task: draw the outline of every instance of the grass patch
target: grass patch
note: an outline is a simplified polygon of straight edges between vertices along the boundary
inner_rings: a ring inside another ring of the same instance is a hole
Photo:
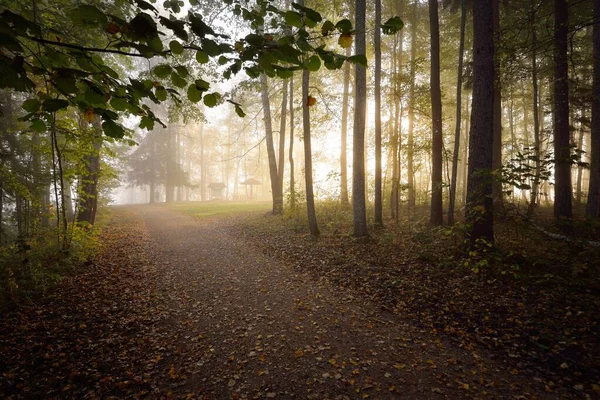
[[[216,216],[232,216],[236,214],[246,213],[267,212],[271,210],[271,202],[240,202],[218,201],[207,201],[205,202],[186,202],[176,203],[168,206],[173,210],[200,218],[204,218]]]

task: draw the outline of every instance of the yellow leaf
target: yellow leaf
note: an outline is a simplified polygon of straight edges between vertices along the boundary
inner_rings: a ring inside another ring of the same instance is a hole
[[[304,353],[302,349],[297,349],[295,352],[295,356],[296,358],[301,357],[305,354]]]
[[[93,108],[88,108],[84,111],[83,115],[84,119],[89,123],[93,123],[93,122],[95,118],[95,114]]]
[[[463,389],[468,390],[469,390],[470,387],[469,384],[466,383],[462,385]]]
[[[338,40],[338,44],[343,48],[347,48],[352,46],[353,39],[351,34],[346,34],[348,33],[340,35],[340,36]]]
[[[177,377],[177,373],[176,375],[174,364],[171,364],[170,368],[168,373],[171,378],[174,379]]]

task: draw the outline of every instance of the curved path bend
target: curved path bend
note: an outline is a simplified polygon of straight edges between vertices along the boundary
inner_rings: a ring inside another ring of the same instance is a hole
[[[504,366],[478,350],[460,348],[428,329],[413,325],[410,320],[383,310],[357,294],[318,282],[265,255],[236,234],[231,219],[220,217],[201,219],[175,212],[163,206],[118,207],[115,214],[126,212],[143,221],[146,231],[148,256],[158,268],[160,284],[168,294],[165,326],[173,333],[174,349],[164,360],[175,395],[213,399],[246,398],[350,399],[359,398],[393,399],[400,398],[514,398],[540,392],[540,388],[527,387],[534,384],[512,374]]]

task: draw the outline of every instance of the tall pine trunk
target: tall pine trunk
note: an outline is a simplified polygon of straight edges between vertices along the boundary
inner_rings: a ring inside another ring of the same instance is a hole
[[[587,217],[600,218],[600,22],[600,0],[594,0],[594,19],[596,22],[593,27],[593,95],[591,133],[591,154],[590,174],[587,206],[586,213]]]
[[[381,0],[375,0],[375,28],[374,39],[375,61],[375,152],[375,164],[374,213],[374,219],[376,224],[383,225],[383,210],[382,187],[382,138],[381,115]]]
[[[494,0],[479,0],[473,2],[473,87],[471,121],[469,140],[469,155],[466,218],[470,239],[473,244],[480,239],[490,242],[494,241],[493,222],[492,181],[493,125],[494,67],[494,37],[492,4]]]
[[[499,57],[497,53],[494,56],[494,81],[493,126],[493,144],[492,169],[498,173],[502,167],[502,150],[503,146],[502,135],[502,115],[501,92],[501,81],[499,63]],[[497,175],[493,175],[493,183],[492,194],[496,210],[498,210],[502,203],[502,184]],[[500,29],[499,31],[500,17],[499,0],[493,0],[492,4],[493,10],[493,27],[496,40],[499,40]]]
[[[431,209],[430,220],[432,225],[443,225],[442,178],[442,171],[443,167],[442,162],[442,111],[441,94],[440,71],[440,54],[439,31],[438,6],[437,0],[429,0],[429,13],[431,45],[431,66],[430,83],[432,114],[432,168]]]
[[[571,219],[572,215],[572,194],[570,148],[569,113],[568,83],[567,45],[568,23],[568,5],[567,0],[555,0],[554,51],[554,143],[555,165],[555,192],[554,215],[558,220]],[[562,221],[562,229],[570,230],[570,221]]]
[[[404,31],[402,28],[397,37],[398,48],[396,51],[396,41],[394,45],[393,62],[393,85],[394,107],[394,119],[390,143],[390,149],[392,157],[392,185],[390,203],[391,213],[392,219],[399,220],[400,192],[401,174],[401,148],[402,120],[402,111],[401,96],[399,88],[400,73],[403,60],[403,43]],[[402,15],[403,11],[403,0],[396,1],[396,15]]]
[[[537,49],[538,43],[536,25],[536,11],[535,8],[532,12],[530,24],[532,36],[532,51],[531,55],[532,69],[533,95],[533,109],[534,131],[534,143],[535,171],[530,196],[529,213],[533,212],[539,201],[539,188],[541,169],[540,135],[539,96],[537,62]]]
[[[365,178],[365,145],[366,111],[366,96],[367,92],[366,81],[366,68],[358,63],[355,66],[355,108],[353,132],[353,184],[352,188],[353,208],[354,236],[359,237],[368,235],[366,215]],[[357,55],[366,55],[365,23],[366,5],[365,0],[356,0],[355,18],[356,34],[356,44],[355,51]]]
[[[456,119],[453,157],[452,166],[452,173],[450,191],[448,213],[448,225],[454,225],[454,215],[457,181],[458,164],[460,148],[462,105],[462,80],[464,56],[464,47],[466,23],[466,16],[467,12],[466,5],[466,0],[461,0],[461,24],[460,29],[459,52],[457,75],[456,108]]]
[[[294,153],[294,130],[295,126],[294,113],[294,81],[293,76],[290,79],[289,99],[290,119],[290,127],[289,150],[290,178],[290,207],[294,210],[296,199],[295,186]]]
[[[349,204],[348,185],[347,160],[347,130],[348,120],[349,98],[350,72],[350,63],[346,62],[344,66],[344,77],[343,88],[342,109],[341,135],[340,176],[340,196],[341,203],[346,205]],[[351,49],[349,46],[346,50],[346,55],[348,58],[351,54]]]
[[[302,99],[303,121],[303,133],[304,153],[305,187],[307,207],[307,213],[309,228],[311,236],[316,238],[320,236],[320,232],[317,221],[314,198],[313,182],[312,159],[311,134],[309,100],[310,72],[304,68],[302,75]],[[304,7],[304,0],[301,0],[297,3]]]
[[[416,59],[416,46],[417,24],[417,16],[418,0],[415,0],[413,4],[411,19],[411,29],[410,76],[409,80],[410,82],[409,97],[408,114],[409,122],[407,144],[407,172],[408,194],[408,206],[412,209],[415,205],[415,191],[414,166],[414,125],[415,105],[416,101],[415,97]]]
[[[314,198],[313,185],[312,158],[311,138],[310,111],[308,101],[309,94],[310,74],[308,70],[304,69],[302,79],[303,135],[304,150],[305,164],[305,185],[307,208],[307,212],[310,234],[314,237],[318,237],[320,233],[317,222]]]
[[[280,123],[279,142],[278,169],[279,187],[281,192],[283,192],[283,188],[285,156],[285,135],[286,125],[287,109],[288,83],[288,79],[283,80],[282,89],[282,95],[281,112]],[[283,193],[281,193],[282,201],[283,203]]]

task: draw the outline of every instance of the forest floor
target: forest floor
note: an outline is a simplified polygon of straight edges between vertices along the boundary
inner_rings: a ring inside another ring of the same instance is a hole
[[[3,315],[0,324],[0,394],[5,398],[139,398],[239,399],[248,398],[350,399],[359,398],[591,398],[598,395],[595,370],[580,371],[591,362],[572,348],[558,368],[560,375],[543,367],[547,359],[540,356],[537,366],[511,335],[497,338],[492,327],[473,331],[475,306],[465,301],[481,302],[479,320],[496,322],[495,310],[485,309],[481,288],[469,297],[463,293],[479,286],[464,278],[463,292],[441,296],[438,275],[407,264],[405,259],[390,259],[405,276],[393,278],[389,262],[375,263],[376,253],[386,254],[386,241],[361,242],[335,234],[316,242],[265,215],[209,215],[199,218],[170,210],[164,206],[114,207],[112,222],[104,229],[102,254],[80,274],[65,279],[42,301]],[[516,319],[537,301],[530,299],[510,314],[512,303],[504,304],[502,319]],[[587,329],[596,316],[569,305],[576,318],[568,328],[577,330],[587,317]],[[534,341],[540,350],[553,347],[536,336],[522,341]],[[457,290],[451,273],[446,280],[448,290]],[[507,344],[515,350],[503,356]],[[598,348],[588,349],[593,357]],[[523,333],[515,328],[510,335]],[[492,284],[490,294],[497,295]]]

